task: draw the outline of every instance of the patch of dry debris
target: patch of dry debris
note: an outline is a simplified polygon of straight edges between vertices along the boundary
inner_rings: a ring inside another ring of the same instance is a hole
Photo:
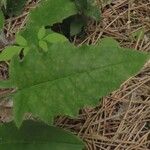
[[[121,45],[127,47],[136,49],[142,51],[150,51],[150,0],[113,0],[112,5],[108,5],[102,9],[103,14],[102,15],[102,19],[100,23],[90,22],[87,29],[87,38],[83,40],[80,44],[87,43],[92,44],[90,43],[95,44],[100,38],[108,36],[108,37],[112,37],[120,42]],[[134,38],[133,37],[139,30],[139,33],[138,37]]]

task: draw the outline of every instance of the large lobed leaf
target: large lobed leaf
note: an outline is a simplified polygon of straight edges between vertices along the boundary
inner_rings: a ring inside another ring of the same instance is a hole
[[[0,149],[3,150],[50,150],[82,150],[84,147],[83,143],[76,137],[70,133],[63,130],[59,128],[46,125],[42,123],[31,121],[25,121],[19,130],[13,123],[11,123],[0,125]]]
[[[14,111],[15,121],[18,127],[21,125],[23,118],[26,112],[29,112],[46,122],[52,121],[55,116],[60,115],[66,115],[73,116],[77,113],[79,109],[87,105],[93,105],[97,103],[101,97],[109,93],[119,87],[120,84],[131,76],[135,74],[143,65],[147,59],[147,55],[142,53],[125,49],[119,47],[118,43],[111,39],[104,39],[99,45],[93,46],[87,46],[85,45],[78,48],[70,44],[71,43],[55,44],[49,46],[48,52],[40,52],[33,50],[25,57],[23,61],[20,61],[18,57],[13,58],[10,65],[10,78],[8,84],[16,88],[16,92],[13,96],[14,102]],[[3,82],[0,85],[6,87]]]

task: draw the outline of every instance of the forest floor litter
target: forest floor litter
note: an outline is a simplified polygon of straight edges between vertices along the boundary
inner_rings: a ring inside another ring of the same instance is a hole
[[[67,117],[57,117],[55,121],[56,125],[71,131],[79,136],[86,142],[87,146],[87,150],[150,150],[150,62],[148,62],[139,73],[135,76],[129,79],[124,83],[120,87],[120,88],[109,95],[103,98],[97,107],[94,108],[90,107],[80,110],[79,115],[75,119],[71,119]],[[73,42],[79,45],[85,44],[96,44],[98,40],[104,37],[112,37],[118,41],[124,47],[133,48],[140,51],[150,52],[150,0],[114,0],[110,5],[102,6],[102,17],[100,23],[98,23],[91,21],[90,20],[85,30],[86,34],[86,38],[82,39],[75,37]],[[27,6],[22,15],[18,17],[13,18],[6,20],[5,30],[8,41],[12,42],[15,33],[21,29],[25,26],[26,20],[28,14],[28,10],[33,8],[37,2],[32,0]],[[12,103],[5,100],[0,103],[0,122],[9,122],[12,118]],[[4,63],[0,63],[0,79],[8,79],[8,64]],[[10,92],[10,90],[1,90],[0,95]]]

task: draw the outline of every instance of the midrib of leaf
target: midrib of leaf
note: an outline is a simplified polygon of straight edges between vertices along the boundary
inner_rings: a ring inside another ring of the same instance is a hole
[[[56,81],[60,80],[69,79],[70,81],[70,82],[76,91],[77,93],[81,93],[83,95],[88,98],[89,97],[93,98],[94,99],[94,97],[91,97],[93,96],[87,94],[83,91],[80,90],[76,87],[74,81],[69,77],[73,77],[77,75],[78,74],[84,74],[86,73],[93,81],[94,82],[100,82],[92,78],[92,77],[88,74],[93,72],[97,70],[98,70],[102,71],[103,69],[108,68],[114,66],[116,66],[121,64],[128,63],[124,61],[121,62],[119,62],[115,64],[103,66],[96,68],[86,71],[82,71],[78,73],[70,74],[72,75],[62,77],[54,80],[50,80],[43,82],[38,83],[31,86],[26,87],[22,89],[18,89],[17,93],[18,92],[22,92],[27,90],[30,89],[32,90],[32,88],[40,86],[43,87],[41,86],[46,84],[47,83],[48,85],[49,81],[52,87],[55,84],[59,90],[60,92],[60,93],[64,94],[63,90],[60,88],[58,82],[56,85]],[[44,106],[48,106],[51,107],[51,105],[47,102],[42,99],[41,100],[41,101]],[[132,61],[128,62],[131,63],[132,63]]]
[[[84,74],[90,72],[91,73],[97,70],[100,70],[114,66],[115,66],[126,63],[128,62],[122,61],[120,62],[119,62],[115,64],[111,64],[99,67],[91,69],[91,70],[82,71],[77,73],[74,73],[70,75],[64,76],[63,77],[54,79],[41,82],[34,84],[33,85],[21,88],[18,88],[17,91],[21,91],[35,87],[40,85],[45,84],[49,82],[54,82],[58,80],[62,80],[66,78],[73,77],[79,74]],[[132,63],[130,60],[129,64]]]

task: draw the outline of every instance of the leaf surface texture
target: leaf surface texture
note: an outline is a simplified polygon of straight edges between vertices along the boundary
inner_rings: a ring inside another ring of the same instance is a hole
[[[111,39],[105,39],[97,45],[93,46],[87,46],[85,45],[78,48],[73,45],[69,43],[58,44],[54,44],[48,47],[48,52],[39,52],[35,50],[30,51],[21,62],[17,56],[12,59],[10,66],[10,71],[9,86],[12,82],[12,87],[16,87],[16,92],[13,96],[14,102],[14,110],[15,122],[19,127],[26,112],[29,112],[46,122],[52,121],[55,116],[62,115],[66,115],[73,116],[78,113],[79,109],[85,106],[97,104],[100,98],[111,92],[119,87],[121,83],[130,77],[130,76],[135,75],[147,60],[147,55],[142,53],[137,52],[132,50],[124,49],[119,47],[117,42]]]

